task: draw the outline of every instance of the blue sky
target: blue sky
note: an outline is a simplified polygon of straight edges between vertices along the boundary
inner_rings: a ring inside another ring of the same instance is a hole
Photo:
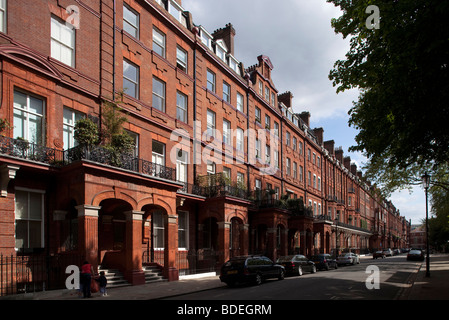
[[[263,54],[268,56],[274,65],[272,76],[275,85],[280,93],[291,91],[294,97],[293,102],[295,112],[309,111],[311,115],[311,127],[324,127],[324,140],[335,140],[335,146],[342,146],[345,156],[349,155],[354,162],[360,166],[366,161],[361,153],[349,153],[348,148],[355,144],[354,136],[358,133],[355,129],[348,126],[348,112],[358,97],[358,90],[353,90],[337,94],[328,76],[336,60],[343,59],[349,48],[349,40],[335,33],[331,26],[331,19],[341,16],[339,9],[323,0],[284,0],[280,1],[264,0],[182,0],[183,9],[191,12],[195,25],[201,25],[211,33],[231,22],[236,30],[235,43],[235,56],[246,68],[257,63],[257,56]],[[416,187],[411,195],[408,191],[394,193],[391,199],[402,215],[411,220],[413,224],[418,224],[425,216],[425,197],[421,187]]]

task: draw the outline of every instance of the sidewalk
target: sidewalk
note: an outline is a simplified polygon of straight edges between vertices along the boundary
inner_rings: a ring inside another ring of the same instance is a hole
[[[430,277],[426,277],[426,261],[423,262],[416,275],[412,276],[411,282],[411,286],[402,293],[398,300],[449,300],[449,254],[430,254],[430,264],[429,269]]]
[[[225,286],[219,279],[219,277],[213,274],[206,274],[199,277],[187,277],[178,281],[170,282],[160,282],[137,286],[128,286],[108,289],[108,296],[103,297],[98,293],[93,294],[93,298],[87,300],[148,300],[172,297],[189,293],[207,290]],[[413,275],[410,276],[408,286],[400,292],[396,300],[449,300],[449,254],[434,254],[430,256],[430,278],[425,277],[426,269],[426,265],[425,260]],[[57,290],[53,291],[39,292],[9,297],[13,300],[83,300],[78,295],[77,291],[73,290]]]

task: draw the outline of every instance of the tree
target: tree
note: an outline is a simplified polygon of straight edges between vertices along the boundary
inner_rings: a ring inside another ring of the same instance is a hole
[[[373,180],[390,187],[390,191],[416,181],[424,170],[436,172],[439,166],[446,164],[449,158],[449,31],[446,20],[449,15],[449,1],[417,0],[400,1],[396,0],[326,0],[341,8],[343,16],[331,21],[335,32],[350,38],[350,50],[346,55],[346,59],[337,61],[328,76],[339,92],[358,87],[360,94],[358,100],[349,111],[350,119],[348,124],[359,130],[356,139],[357,145],[351,147],[350,151],[363,151],[369,161],[367,168]],[[377,5],[380,11],[380,29],[368,29],[366,23],[369,16],[365,10],[370,5]]]

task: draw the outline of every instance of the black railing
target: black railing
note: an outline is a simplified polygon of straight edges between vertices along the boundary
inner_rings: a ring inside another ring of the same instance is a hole
[[[61,289],[65,288],[65,282],[67,277],[66,268],[70,265],[74,265],[80,267],[82,261],[80,257],[75,255],[54,255],[50,256],[42,255],[29,255],[19,256],[9,255],[11,256],[0,255],[0,296],[23,293],[35,292],[49,290]]]
[[[176,169],[157,164],[152,162],[134,157],[132,154],[118,153],[102,146],[97,146],[90,149],[80,146],[64,151],[64,160],[66,164],[82,160],[90,161],[123,169],[151,176],[169,180],[176,181]]]
[[[265,199],[255,200],[253,208],[258,209],[274,208],[281,209],[289,211],[292,216],[303,216],[312,217],[313,213],[312,208],[304,206],[303,199],[282,199],[280,200],[272,198],[267,198]]]
[[[50,148],[21,139],[15,139],[0,135],[0,153],[6,155],[23,159],[30,160],[52,165],[57,165],[63,163],[63,152],[54,148]]]
[[[178,192],[180,192],[188,194],[196,195],[200,196],[204,196],[204,188],[198,185],[184,182],[179,182],[182,183],[183,183],[183,187],[178,190]]]

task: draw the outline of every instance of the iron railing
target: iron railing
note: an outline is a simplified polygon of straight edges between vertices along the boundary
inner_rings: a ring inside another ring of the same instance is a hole
[[[6,155],[23,159],[35,161],[51,165],[57,165],[63,163],[63,151],[52,148],[50,148],[21,139],[16,139],[0,135],[0,153]]]
[[[67,276],[69,275],[65,273],[67,266],[72,265],[81,266],[82,261],[79,255],[54,255],[50,256],[44,255],[23,255],[19,256],[11,255],[0,255],[0,296],[49,290],[64,289]]]

